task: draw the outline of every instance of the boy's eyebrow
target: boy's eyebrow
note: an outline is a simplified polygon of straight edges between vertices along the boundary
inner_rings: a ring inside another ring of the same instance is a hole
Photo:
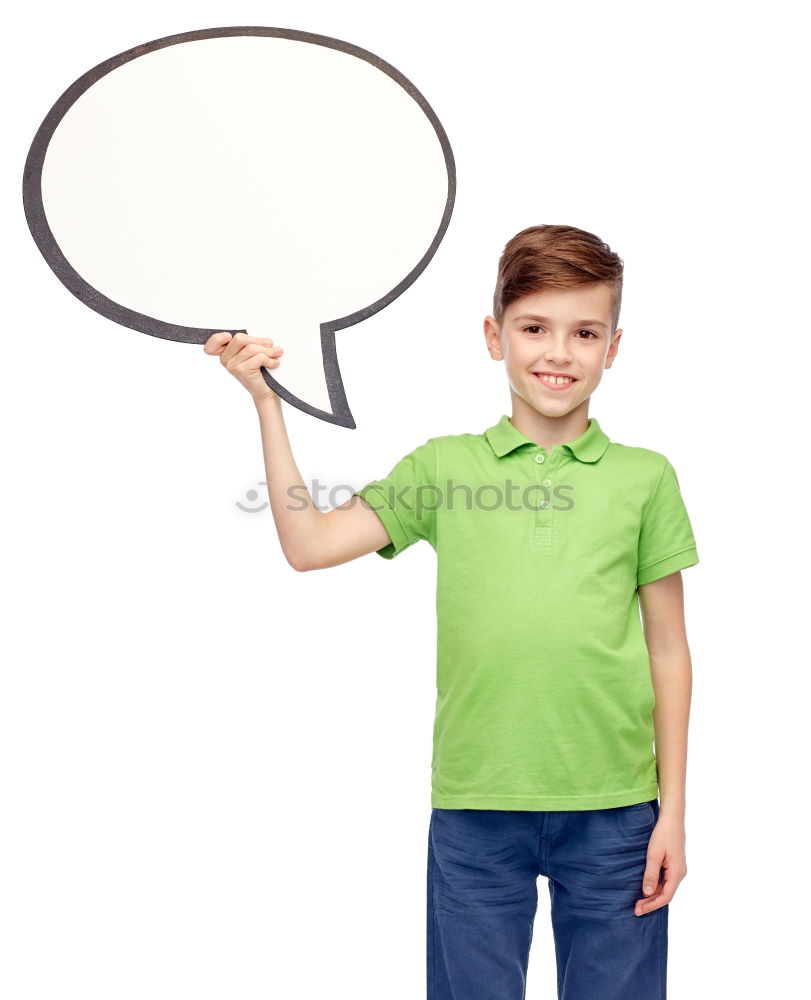
[[[528,314],[525,314],[515,317],[515,321],[526,320],[530,320],[542,322],[549,322],[549,318],[540,316]],[[607,325],[601,321],[597,320],[582,320],[576,321],[576,325],[594,325],[601,326],[607,329]]]

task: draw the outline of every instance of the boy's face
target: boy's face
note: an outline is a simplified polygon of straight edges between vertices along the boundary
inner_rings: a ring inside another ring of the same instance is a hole
[[[588,409],[587,401],[599,384],[604,370],[610,367],[617,352],[622,330],[611,331],[611,289],[606,282],[599,282],[580,288],[547,290],[515,301],[505,310],[500,327],[491,315],[484,320],[485,339],[492,359],[505,361],[514,409],[524,410],[528,407],[547,417],[564,417],[580,406]],[[573,378],[572,383],[551,385],[540,376],[544,371]]]

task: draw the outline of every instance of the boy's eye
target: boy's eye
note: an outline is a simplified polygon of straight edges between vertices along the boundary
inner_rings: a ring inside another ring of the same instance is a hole
[[[589,338],[593,338],[597,336],[593,331],[583,329],[578,331],[578,335],[583,333],[587,334]],[[533,333],[542,329],[536,325],[532,326],[528,326],[524,328],[525,332],[529,332]],[[581,339],[589,339],[587,338],[578,338]]]

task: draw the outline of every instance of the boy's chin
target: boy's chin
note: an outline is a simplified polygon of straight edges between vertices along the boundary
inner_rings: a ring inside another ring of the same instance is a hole
[[[540,400],[536,398],[523,398],[523,403],[527,408],[548,419],[560,419],[568,416],[573,412],[584,405],[590,397],[580,398],[576,400]]]

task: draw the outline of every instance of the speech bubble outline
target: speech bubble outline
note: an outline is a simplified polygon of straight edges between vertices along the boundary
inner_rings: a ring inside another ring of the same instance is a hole
[[[57,100],[41,124],[30,147],[23,174],[23,201],[26,218],[35,243],[50,267],[65,287],[84,304],[120,325],[163,339],[192,344],[204,344],[211,334],[225,327],[203,328],[170,323],[122,305],[102,293],[83,278],[67,259],[56,240],[46,216],[42,190],[42,175],[49,143],[63,118],[80,97],[103,77],[134,59],[170,46],[198,40],[242,36],[261,36],[287,39],[331,48],[365,61],[391,78],[417,103],[435,131],[444,159],[448,182],[448,190],[441,221],[428,248],[418,262],[401,281],[374,302],[344,316],[320,322],[320,343],[324,374],[331,410],[324,410],[298,397],[283,385],[265,368],[261,369],[266,383],[282,398],[299,409],[323,420],[350,428],[356,428],[348,403],[337,358],[335,333],[365,320],[391,303],[411,285],[426,267],[436,251],[448,227],[455,199],[456,186],[455,163],[447,135],[437,116],[422,94],[403,74],[378,56],[352,43],[326,36],[292,29],[258,26],[230,26],[191,31],[163,37],[127,50],[102,62],[81,76]],[[244,329],[229,332],[249,332]]]

